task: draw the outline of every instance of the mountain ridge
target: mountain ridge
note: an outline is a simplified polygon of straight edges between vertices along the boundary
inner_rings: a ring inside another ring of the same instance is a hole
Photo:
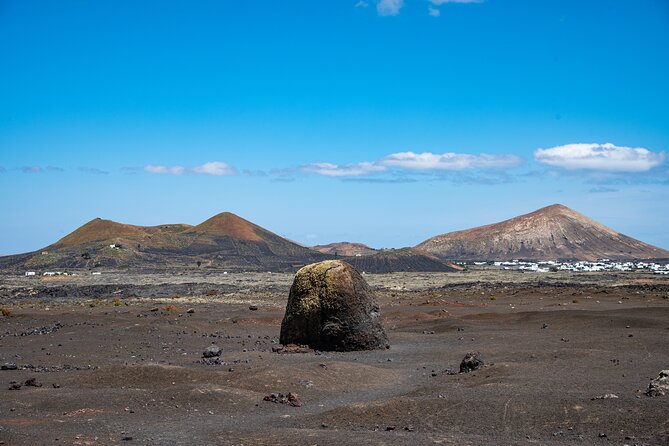
[[[620,233],[561,204],[554,204],[504,221],[434,236],[415,246],[443,258],[466,261],[473,260],[510,260],[516,258],[530,260],[596,260],[600,258],[638,260],[660,258],[669,258],[669,251],[645,243]]]

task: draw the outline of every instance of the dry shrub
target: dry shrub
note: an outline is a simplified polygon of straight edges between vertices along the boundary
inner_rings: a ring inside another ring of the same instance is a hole
[[[164,307],[163,306],[163,310],[167,312],[173,312],[177,311],[177,307],[176,307],[172,305],[168,305]]]
[[[2,307],[1,309],[0,307],[0,311],[3,316],[8,317],[12,316],[12,311],[9,309]]]
[[[209,297],[217,296],[218,295],[218,291],[216,290],[211,290],[207,291],[206,295]]]

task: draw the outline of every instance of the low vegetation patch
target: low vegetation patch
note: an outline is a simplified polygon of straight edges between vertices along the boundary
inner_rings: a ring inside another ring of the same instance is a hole
[[[8,317],[12,316],[12,311],[9,309],[2,307],[0,307],[0,312],[4,317]]]

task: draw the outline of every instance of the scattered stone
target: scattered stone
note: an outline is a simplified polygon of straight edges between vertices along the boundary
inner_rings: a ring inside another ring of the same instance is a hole
[[[121,441],[132,441],[133,439],[133,437],[131,436],[125,436],[121,438]]]
[[[250,311],[256,311],[258,310],[258,306],[254,305],[250,305],[249,308]]]
[[[186,312],[187,314],[191,314],[195,313],[195,310],[192,308],[188,309]]]
[[[394,431],[396,428],[396,426],[387,426],[385,430],[388,431]]]
[[[6,363],[1,366],[0,367],[1,370],[17,370],[18,366],[14,363]]]
[[[221,348],[216,345],[211,345],[204,350],[203,355],[202,353],[203,358],[210,358],[217,357],[221,355]]]
[[[591,400],[612,399],[617,399],[619,398],[616,394],[610,393],[609,394],[605,394],[593,397]]]
[[[285,395],[281,393],[273,393],[264,397],[262,401],[266,401],[281,404],[287,404],[294,407],[301,407],[302,405],[298,394],[293,393],[289,392],[289,393]]]
[[[605,433],[600,433],[598,434],[599,438],[606,438],[607,436],[607,434]]]
[[[484,365],[484,362],[481,357],[479,352],[470,352],[465,355],[460,365],[460,373],[467,373],[478,369]]]
[[[29,378],[29,379],[25,381],[24,385],[27,387],[42,387],[42,385],[34,376],[33,378]]]
[[[372,290],[357,270],[350,265],[340,260],[329,260],[305,266],[297,272],[290,290],[284,318],[282,322],[280,340],[280,344],[305,344],[315,349],[325,351],[345,351],[368,350],[389,347],[388,340],[382,326],[378,303]]]
[[[21,336],[42,335],[49,334],[55,332],[63,327],[63,323],[57,322],[53,325],[40,327],[30,329],[17,334],[17,336]]]
[[[669,393],[669,370],[662,370],[659,374],[657,378],[653,379],[649,384],[645,394],[650,397],[663,396]]]
[[[272,352],[285,354],[290,353],[312,353],[315,351],[306,345],[294,344],[288,344],[283,346],[278,346],[272,347]]]
[[[54,383],[52,383],[52,387],[56,389],[57,389],[61,387],[60,384]]]
[[[544,323],[541,328],[543,329],[547,329],[549,326],[549,324]]]
[[[159,308],[157,307],[152,308],[150,310],[151,312],[155,312],[159,311]]]
[[[15,381],[11,381],[8,389],[11,390],[19,390],[22,386],[22,385]]]

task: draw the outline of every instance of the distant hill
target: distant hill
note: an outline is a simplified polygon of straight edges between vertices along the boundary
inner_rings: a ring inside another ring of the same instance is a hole
[[[136,267],[162,269],[169,267],[197,266],[198,262],[202,267],[213,266],[234,270],[292,270],[309,263],[326,259],[330,257],[289,241],[236,215],[226,212],[217,215],[196,226],[177,224],[144,227],[124,224],[98,218],[87,223],[55,243],[36,252],[4,257],[0,261],[0,268],[53,269],[107,267]]]
[[[452,272],[462,269],[445,261],[434,255],[415,248],[404,248],[402,249],[394,249],[381,251],[371,255],[348,258],[345,260],[361,272],[379,273],[398,272]]]
[[[338,243],[332,243],[324,245],[316,245],[311,248],[321,253],[342,256],[353,256],[370,255],[379,251],[361,243],[340,242]]]
[[[629,260],[669,258],[669,251],[642,242],[617,232],[563,205],[556,204],[502,222],[436,236],[421,243],[416,247],[445,259],[456,260],[505,260],[516,259],[539,260],[594,260],[603,258]]]

